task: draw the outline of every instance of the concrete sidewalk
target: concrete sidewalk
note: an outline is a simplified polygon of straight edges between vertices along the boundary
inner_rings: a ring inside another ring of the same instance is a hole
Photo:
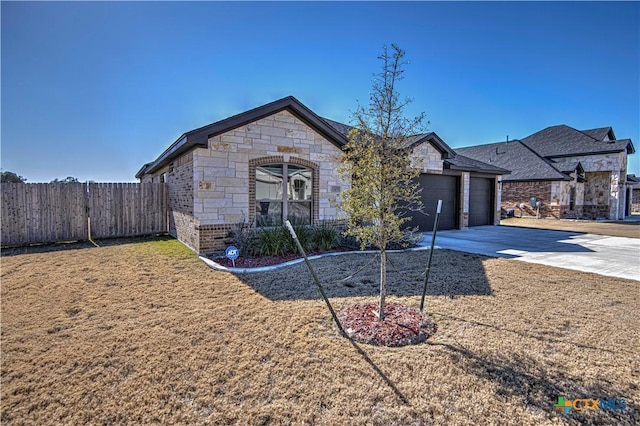
[[[438,231],[436,238],[436,245],[441,248],[506,258],[611,276],[636,280],[640,281],[640,239],[617,237],[561,231],[546,230],[505,226],[482,226],[461,230]],[[422,245],[429,245],[431,240],[431,232],[422,239]]]

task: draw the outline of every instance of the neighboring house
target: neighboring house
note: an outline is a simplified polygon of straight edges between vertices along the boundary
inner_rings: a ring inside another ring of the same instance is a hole
[[[623,219],[628,212],[629,206],[626,200],[630,194],[626,185],[627,156],[636,152],[630,139],[617,140],[611,127],[579,131],[563,124],[544,129],[523,139],[456,149],[459,154],[513,171],[503,178],[501,198],[503,213],[514,211],[515,215],[560,218],[605,219]],[[539,210],[535,204],[540,201]]]
[[[199,254],[222,249],[228,242],[229,232],[241,222],[264,226],[280,225],[286,218],[295,218],[298,222],[311,223],[341,220],[340,193],[347,187],[337,170],[350,126],[320,117],[293,97],[287,97],[183,134],[153,162],[144,165],[135,176],[143,182],[168,182],[169,232]],[[439,229],[463,228],[468,226],[499,223],[500,215],[499,181],[506,170],[458,155],[433,132],[412,137],[408,142],[408,148],[412,149],[415,163],[423,172],[419,179],[423,187],[422,198],[429,216],[415,214],[413,223],[424,230],[430,230],[433,225],[437,200],[444,199]]]
[[[640,213],[640,178],[636,177],[635,174],[627,174],[627,204],[626,202],[627,209],[627,215],[634,213]]]

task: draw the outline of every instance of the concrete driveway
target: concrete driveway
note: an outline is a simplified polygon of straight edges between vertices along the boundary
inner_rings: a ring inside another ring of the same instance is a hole
[[[439,231],[436,236],[436,245],[441,248],[506,258],[611,276],[636,280],[640,281],[640,239],[608,236],[571,232],[512,227],[508,226],[482,226],[461,230]],[[422,245],[430,245],[431,233],[425,235]]]

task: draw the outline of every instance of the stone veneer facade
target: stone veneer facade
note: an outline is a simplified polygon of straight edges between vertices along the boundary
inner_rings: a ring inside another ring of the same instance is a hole
[[[634,188],[633,187],[632,192],[631,213],[640,213],[640,188]]]
[[[183,242],[198,253],[207,253],[222,249],[228,244],[229,231],[242,222],[253,223],[255,219],[255,168],[259,165],[274,163],[296,164],[311,168],[313,172],[312,188],[312,217],[315,224],[326,220],[335,223],[339,215],[339,194],[348,186],[338,174],[337,167],[341,154],[341,150],[294,115],[285,110],[208,139],[208,148],[197,148],[151,176],[144,176],[142,181],[167,181],[169,185],[169,206],[170,234]]]
[[[626,196],[626,179],[627,157],[626,152],[618,153],[571,157],[572,160],[580,161],[585,171],[585,176],[583,217],[591,219],[624,219]]]
[[[443,174],[443,169],[442,154],[429,143],[424,143],[414,147],[412,154],[412,166],[420,169],[422,173]]]
[[[255,187],[257,166],[276,163],[284,163],[304,166],[312,170],[312,200],[311,215],[313,223],[329,223],[335,226],[343,224],[339,205],[341,192],[349,186],[340,176],[337,170],[342,152],[338,146],[323,136],[295,115],[285,109],[268,116],[208,138],[207,147],[197,147],[150,175],[143,175],[141,181],[168,182],[169,233],[181,241],[197,253],[206,254],[224,249],[230,243],[229,232],[241,223],[255,223],[256,215]],[[413,153],[413,164],[421,169],[423,173],[440,174],[445,173],[460,176],[460,194],[459,228],[467,228],[469,219],[469,183],[473,173],[443,169],[442,153],[427,141],[415,147]],[[499,212],[500,204],[499,177],[491,176],[495,181],[496,212],[493,224],[499,224],[500,216]]]

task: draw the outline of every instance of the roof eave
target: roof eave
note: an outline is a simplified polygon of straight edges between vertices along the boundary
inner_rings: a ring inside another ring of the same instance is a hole
[[[136,174],[135,176],[137,179],[141,179],[143,175],[147,174],[146,173],[146,169],[150,166],[150,163],[145,163]]]
[[[208,139],[235,129],[242,126],[285,110],[287,110],[299,119],[306,123],[316,130],[337,147],[341,149],[347,142],[346,137],[340,133],[320,117],[291,95],[270,103],[236,115],[204,127],[193,131],[193,139],[202,143],[208,141]]]
[[[511,182],[535,182],[556,181],[571,181],[572,179],[568,177],[560,177],[556,178],[524,178],[506,179],[506,181]]]
[[[179,156],[197,147],[207,147],[207,142],[202,143],[202,142],[189,137],[189,133],[184,134],[160,155],[154,162],[150,163],[141,176],[144,174],[154,173],[161,168],[170,163]],[[137,173],[142,173],[142,169],[141,171]],[[139,178],[138,175],[135,176]]]
[[[455,165],[445,161],[445,168],[452,170],[472,172],[483,173],[497,175],[507,175],[511,174],[511,171],[504,169],[497,169],[499,168],[491,169],[487,169],[476,167],[467,167]]]
[[[635,152],[635,148],[631,140],[629,140],[627,147],[627,154],[630,155],[634,154]]]
[[[597,151],[593,151],[577,153],[566,154],[554,155],[545,156],[544,158],[550,159],[559,158],[565,158],[582,156],[586,156],[606,154],[620,153],[626,150],[628,153],[628,148],[622,148],[624,149],[607,150]]]
[[[320,117],[291,95],[273,102],[196,129],[189,131],[181,136],[154,161],[145,165],[135,176],[140,179],[144,174],[153,173],[187,151],[200,147],[207,148],[209,138],[228,132],[242,126],[282,111],[287,110],[318,132],[329,141],[340,149],[347,143],[346,137],[333,128]]]

